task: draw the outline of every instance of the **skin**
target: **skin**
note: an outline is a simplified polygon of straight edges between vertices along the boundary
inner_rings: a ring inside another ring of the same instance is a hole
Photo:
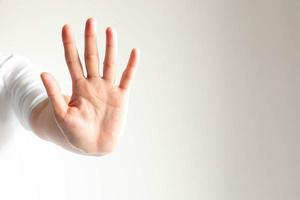
[[[79,57],[69,25],[64,25],[62,29],[62,38],[65,54],[65,58],[72,81],[72,92],[71,96],[62,94],[56,80],[51,74],[44,72],[41,74],[41,78],[48,95],[48,98],[33,109],[30,118],[30,123],[34,132],[40,137],[44,139],[55,143],[66,149],[80,154],[101,156],[111,152],[115,149],[119,136],[123,129],[125,124],[130,90],[138,62],[139,58],[139,51],[135,48],[132,49],[127,66],[123,72],[119,85],[115,84],[115,73],[117,65],[117,38],[116,31],[111,27],[106,28],[106,45],[105,56],[103,64],[103,76],[101,77],[99,73],[99,61],[96,34],[96,21],[91,18],[86,21],[85,34],[84,61],[87,73],[87,77],[84,76],[82,63]]]

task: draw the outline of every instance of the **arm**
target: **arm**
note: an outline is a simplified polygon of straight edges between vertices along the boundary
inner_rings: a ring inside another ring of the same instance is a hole
[[[49,98],[35,106],[30,116],[30,123],[33,130],[37,135],[44,139],[55,143],[69,150],[79,153],[91,155],[103,155],[112,151],[116,144],[118,137],[122,131],[126,118],[129,95],[129,90],[138,61],[138,50],[134,49],[132,51],[126,68],[123,73],[119,85],[114,85],[117,51],[116,32],[111,28],[106,29],[106,45],[105,58],[103,64],[103,76],[99,76],[99,63],[95,29],[95,23],[93,19],[89,19],[86,23],[85,32],[85,54],[84,59],[87,72],[87,77],[84,76],[82,67],[69,26],[65,25],[62,31],[62,37],[65,53],[66,62],[72,79],[72,96],[62,95],[56,81],[53,76],[45,72],[40,75]]]

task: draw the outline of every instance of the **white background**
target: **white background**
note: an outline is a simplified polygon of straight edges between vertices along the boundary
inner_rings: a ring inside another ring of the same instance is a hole
[[[119,75],[127,61],[131,48],[136,47],[141,50],[141,60],[131,97],[127,128],[118,148],[113,154],[103,157],[86,157],[70,153],[53,144],[43,141],[30,132],[24,131],[11,111],[8,100],[2,90],[0,97],[0,200],[38,199],[47,200],[97,200],[101,199],[118,200],[187,200],[293,200],[300,199],[300,70],[300,0],[187,0],[183,1],[93,0],[86,1],[62,0],[1,0],[0,5],[0,52],[15,52],[27,56],[36,63],[43,65],[55,76],[66,93],[71,90],[70,78],[64,61],[60,33],[63,24],[68,23],[73,27],[81,55],[83,44],[83,31],[85,19],[91,16],[98,21],[100,55],[103,59],[104,31],[107,26],[112,26],[117,30],[119,42]]]

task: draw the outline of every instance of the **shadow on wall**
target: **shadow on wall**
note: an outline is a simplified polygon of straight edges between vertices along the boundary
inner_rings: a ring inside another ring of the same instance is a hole
[[[2,86],[0,86],[0,150],[2,150],[5,146],[5,145],[9,143],[9,140],[11,136],[11,134],[13,130],[13,126],[12,122],[13,114],[12,108],[9,101],[7,92],[4,90]]]

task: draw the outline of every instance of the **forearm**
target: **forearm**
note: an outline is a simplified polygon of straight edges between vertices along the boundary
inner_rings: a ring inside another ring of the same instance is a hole
[[[31,63],[27,58],[19,56],[10,56],[1,63],[0,70],[0,77],[3,81],[4,87],[7,91],[9,95],[11,104],[20,122],[25,129],[32,131],[41,138],[55,143],[69,150],[72,150],[72,148],[64,137],[56,123],[50,107],[51,106],[39,76],[44,69]],[[69,102],[69,97],[65,95],[66,102]]]

